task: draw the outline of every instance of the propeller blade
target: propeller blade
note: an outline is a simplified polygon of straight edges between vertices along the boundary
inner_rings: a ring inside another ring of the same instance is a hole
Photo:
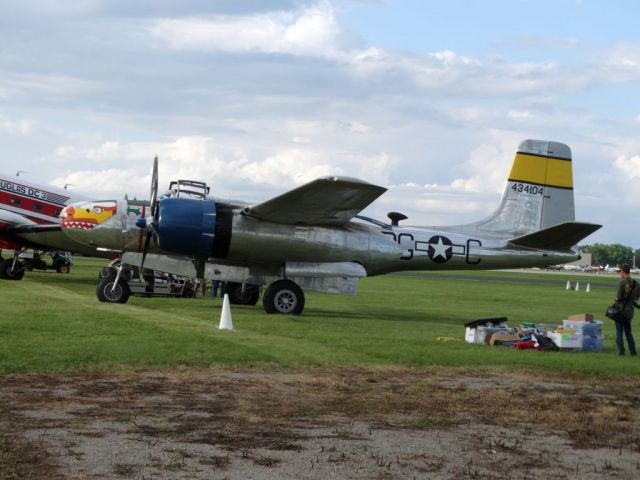
[[[157,201],[158,191],[158,158],[157,155],[154,159],[152,174],[151,188],[150,199],[150,204],[153,213]]]
[[[140,275],[142,275],[144,264],[147,256],[152,236],[157,246],[158,244],[158,236],[156,228],[159,217],[158,198],[158,158],[157,155],[154,159],[152,173],[150,196],[150,217],[144,223],[144,227],[146,230],[146,234],[141,263],[140,268]]]
[[[141,263],[140,266],[140,275],[142,275],[143,267],[144,269],[144,264],[146,259],[149,246],[152,234],[152,233],[149,229],[146,234],[145,242],[143,250]]]

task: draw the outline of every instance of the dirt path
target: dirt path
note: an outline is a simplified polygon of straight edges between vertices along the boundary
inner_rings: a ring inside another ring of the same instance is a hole
[[[314,479],[347,478],[386,479],[426,478],[437,479],[470,478],[502,479],[553,478],[638,478],[640,474],[640,398],[635,378],[553,380],[531,373],[508,373],[500,370],[320,368],[291,371],[205,368],[188,368],[99,374],[43,375],[11,375],[0,377],[0,479],[20,478],[257,479]]]

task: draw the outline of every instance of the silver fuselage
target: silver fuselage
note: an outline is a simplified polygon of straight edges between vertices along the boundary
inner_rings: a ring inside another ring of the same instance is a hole
[[[285,262],[356,262],[364,267],[368,276],[378,275],[396,271],[442,269],[490,269],[535,267],[574,261],[580,256],[577,252],[558,252],[510,247],[505,239],[487,236],[469,235],[424,227],[408,227],[396,226],[384,228],[355,221],[349,222],[343,227],[312,227],[276,224],[237,214],[234,217],[229,253],[225,260],[242,264],[281,264]],[[438,239],[442,239],[439,246]]]
[[[563,252],[524,248],[509,244],[508,238],[498,233],[479,232],[476,224],[449,228],[398,226],[371,223],[357,219],[340,226],[298,226],[265,221],[243,214],[244,205],[226,205],[227,227],[225,235],[215,234],[213,255],[202,259],[210,263],[247,269],[245,278],[256,278],[255,271],[262,276],[286,276],[286,265],[311,263],[332,264],[346,263],[361,265],[368,277],[397,271],[456,269],[492,269],[537,267],[569,262],[579,258],[579,251]],[[131,252],[141,252],[144,244],[143,231],[134,224],[140,212],[135,213],[126,201],[120,201],[117,208],[118,214],[90,230],[70,229],[65,230],[74,240],[99,248]],[[152,242],[149,253],[171,254]],[[148,215],[148,209],[141,208],[141,216]],[[215,251],[224,253],[216,257]]]

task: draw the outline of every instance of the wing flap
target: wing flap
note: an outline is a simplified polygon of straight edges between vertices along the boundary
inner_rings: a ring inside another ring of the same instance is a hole
[[[577,222],[565,222],[549,228],[511,239],[509,243],[524,247],[540,249],[555,250],[569,250],[581,240],[599,229],[601,225]]]
[[[248,207],[244,210],[245,214],[262,220],[285,224],[310,225],[342,225],[346,223],[386,191],[386,188],[371,184],[354,178],[342,177],[322,177],[267,201],[254,206]]]

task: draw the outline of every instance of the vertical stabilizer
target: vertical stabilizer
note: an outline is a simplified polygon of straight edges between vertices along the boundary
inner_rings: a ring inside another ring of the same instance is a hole
[[[487,219],[476,224],[477,231],[490,232],[511,237],[522,235],[551,227],[566,222],[573,222],[575,219],[571,152],[569,147],[563,143],[537,140],[525,140],[520,144],[514,160],[505,191],[498,209]]]

